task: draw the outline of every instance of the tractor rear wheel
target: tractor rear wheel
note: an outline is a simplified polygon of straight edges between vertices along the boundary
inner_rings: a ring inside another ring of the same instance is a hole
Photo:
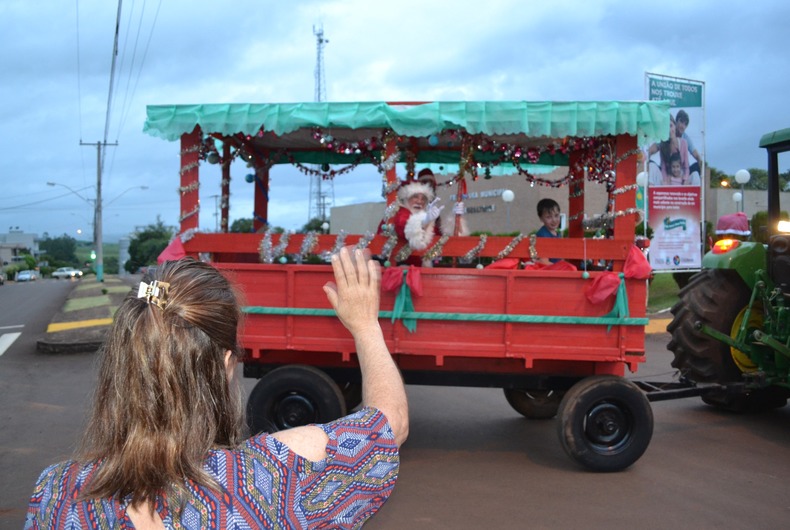
[[[751,293],[745,284],[733,270],[704,270],[693,277],[690,281],[679,293],[679,300],[671,309],[673,319],[667,328],[672,337],[667,347],[675,355],[671,365],[692,381],[724,383],[741,380],[741,373],[732,357],[729,346],[705,334],[696,328],[696,323],[699,322],[729,336],[736,318],[749,301]]]
[[[752,371],[755,367],[745,354],[705,334],[696,328],[696,323],[699,322],[727,335],[735,336],[744,316],[744,309],[749,303],[751,292],[735,271],[713,269],[704,271],[694,276],[686,287],[679,292],[679,301],[670,309],[674,317],[667,329],[673,336],[666,347],[673,352],[675,357],[671,364],[690,380],[696,382],[728,383],[742,380],[742,371]],[[784,406],[787,400],[786,393],[781,389],[769,387],[744,393],[715,392],[706,394],[702,398],[705,403],[727,410],[738,412],[765,410]],[[762,316],[761,307],[755,306],[749,326],[760,327]]]

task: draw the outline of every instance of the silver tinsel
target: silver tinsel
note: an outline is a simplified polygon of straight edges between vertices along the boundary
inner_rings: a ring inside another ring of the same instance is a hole
[[[335,243],[331,251],[325,251],[321,253],[321,257],[324,261],[328,261],[332,255],[336,254],[343,248],[347,234],[342,229],[337,236]]]
[[[302,243],[299,253],[294,257],[297,263],[302,263],[305,257],[310,254],[317,244],[318,240],[316,231],[309,231],[305,236]]]
[[[284,254],[284,251],[288,244],[289,232],[283,232],[280,236],[280,240],[277,246],[273,248],[272,241],[272,236],[274,233],[274,228],[270,226],[267,230],[261,242],[259,249],[259,256],[261,262],[269,264],[273,263],[276,258]]]
[[[363,250],[369,246],[370,242],[375,236],[374,234],[369,231],[368,230],[358,242],[355,248],[359,250]]]

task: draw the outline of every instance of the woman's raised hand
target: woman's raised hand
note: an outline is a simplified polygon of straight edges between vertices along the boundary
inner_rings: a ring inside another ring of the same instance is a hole
[[[326,283],[323,288],[330,303],[336,312],[338,317],[346,328],[354,335],[371,326],[378,326],[378,319],[380,296],[381,271],[379,263],[370,259],[370,252],[366,250],[355,249],[351,247],[344,247],[331,258],[335,281]]]

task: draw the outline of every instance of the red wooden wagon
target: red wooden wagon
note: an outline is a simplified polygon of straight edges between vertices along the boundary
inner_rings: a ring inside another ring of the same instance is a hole
[[[386,199],[392,206],[400,179],[398,161],[407,161],[406,173],[413,171],[413,163],[434,162],[458,165],[458,187],[487,167],[502,165],[538,184],[565,186],[569,192],[569,238],[539,239],[527,236],[458,236],[439,238],[421,254],[444,258],[445,266],[415,269],[385,267],[400,281],[408,274],[421,276],[422,296],[411,292],[406,283],[382,294],[381,322],[388,345],[408,384],[500,387],[513,408],[528,418],[558,417],[558,433],[566,452],[579,463],[596,470],[622,470],[642,455],[652,436],[652,412],[643,391],[622,377],[644,361],[646,280],[628,275],[638,211],[635,206],[638,136],[661,140],[668,132],[668,105],[664,102],[438,102],[414,104],[358,103],[242,104],[149,106],[145,130],[152,135],[181,142],[181,222],[179,240],[187,254],[209,260],[235,280],[245,292],[247,317],[242,335],[245,376],[261,378],[248,399],[248,418],[252,430],[270,430],[334,419],[360,403],[360,383],[353,341],[331,311],[321,287],[332,275],[330,265],[303,263],[309,255],[321,255],[348,244],[367,248],[389,264],[402,248],[383,234],[274,234],[267,230],[269,169],[275,164],[322,164],[320,171],[327,179],[336,174],[332,167],[369,163],[378,167]],[[255,169],[255,233],[227,233],[230,163],[234,157],[242,157]],[[222,233],[197,232],[199,167],[202,160],[223,161]],[[585,182],[604,182],[610,204],[603,220],[608,238],[585,238],[584,213]],[[562,257],[580,270],[481,269],[467,264],[469,257],[529,261],[538,256]],[[566,178],[548,182],[528,172],[531,163],[568,167]],[[592,303],[589,294],[605,280],[615,288],[602,302]],[[584,270],[588,263],[607,263],[603,270]],[[394,210],[390,205],[382,212],[385,222]]]

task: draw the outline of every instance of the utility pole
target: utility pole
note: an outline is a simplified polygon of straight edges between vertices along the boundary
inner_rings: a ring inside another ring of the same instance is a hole
[[[103,248],[102,217],[102,189],[101,185],[102,181],[102,147],[111,146],[117,146],[118,142],[110,143],[98,141],[95,143],[88,143],[80,141],[80,145],[85,146],[97,146],[97,177],[96,196],[94,214],[94,242],[96,253],[95,269],[97,281],[104,282],[103,265]]]

